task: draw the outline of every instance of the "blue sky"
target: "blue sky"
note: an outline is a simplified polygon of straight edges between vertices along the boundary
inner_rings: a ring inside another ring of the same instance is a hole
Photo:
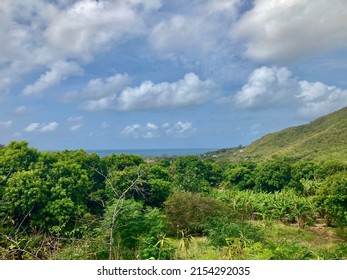
[[[197,1],[141,0],[76,0],[1,0],[0,8],[0,143],[6,144],[14,140],[24,140],[41,150],[72,149],[218,148],[248,144],[265,134],[290,126],[303,124],[347,105],[347,4],[340,0],[253,0],[201,0]]]

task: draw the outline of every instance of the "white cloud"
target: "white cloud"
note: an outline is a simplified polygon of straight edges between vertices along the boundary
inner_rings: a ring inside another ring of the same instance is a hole
[[[99,52],[114,41],[123,39],[124,35],[137,35],[141,34],[144,28],[144,24],[142,20],[142,16],[138,13],[138,9],[145,1],[129,1],[125,0],[113,1],[105,1],[83,0],[78,1],[67,9],[59,12],[50,23],[48,27],[45,31],[45,36],[50,46],[58,50],[66,55],[70,55],[86,59],[90,59],[93,53]]]
[[[120,95],[118,99],[118,103],[119,109],[124,111],[131,110],[144,109],[167,108],[181,107],[201,104],[210,99],[215,93],[215,84],[210,80],[201,81],[195,73],[187,73],[183,79],[176,82],[170,83],[165,82],[157,84],[154,84],[150,81],[143,82],[139,87],[125,89]]]
[[[249,76],[247,84],[243,86],[241,90],[234,95],[233,99],[237,106],[244,108],[268,108],[287,107],[296,108],[300,115],[309,119],[312,119],[339,109],[347,105],[347,91],[339,88],[335,86],[331,86],[318,82],[301,81],[293,77],[291,73],[287,68],[267,67],[261,67],[253,71]]]
[[[167,122],[160,125],[155,124],[150,122],[145,125],[134,124],[127,126],[122,130],[121,134],[128,137],[135,138],[141,138],[148,139],[157,138],[164,134],[170,137],[181,138],[189,137],[194,134],[197,130],[193,126],[191,122],[184,122],[178,121],[177,123],[171,124]]]
[[[69,127],[70,131],[74,131],[73,132],[78,130],[79,129],[84,125],[80,123],[76,123],[78,124],[74,124]]]
[[[179,121],[172,125],[171,127],[167,128],[166,133],[167,135],[175,137],[182,138],[188,137],[194,134],[197,130],[198,129],[194,128],[191,122],[183,122]]]
[[[87,99],[85,100],[92,99],[96,99],[111,96],[119,93],[127,87],[130,83],[131,79],[128,74],[117,74],[112,76],[111,76],[104,79],[98,78],[90,80],[86,86],[80,91],[76,91],[72,92],[66,94],[64,99],[67,101],[79,100]]]
[[[308,118],[324,115],[339,109],[347,105],[347,89],[344,90],[334,86],[329,86],[320,82],[299,81],[300,88],[300,92],[296,96],[300,105],[298,112],[303,116]]]
[[[346,5],[345,1],[337,0],[325,1],[327,0],[288,0],[284,1],[272,0],[256,0],[252,9],[243,15],[232,31],[232,37],[237,38],[246,38],[247,56],[257,60],[274,60],[287,61],[300,58],[309,55],[334,48],[347,47],[347,24]]]
[[[17,107],[14,109],[14,111],[15,113],[21,115],[26,114],[30,111],[29,110],[26,106],[22,105]]]
[[[50,68],[50,70],[43,74],[41,76],[34,84],[26,86],[22,92],[26,95],[34,95],[39,93],[55,85],[71,76],[81,75],[83,74],[83,70],[78,64],[74,62],[58,61],[53,64]]]
[[[0,36],[1,40],[0,49],[0,92],[7,91],[22,75],[40,67],[53,64],[57,62],[70,60],[88,62],[93,60],[95,54],[111,49],[119,42],[123,42],[135,36],[144,36],[146,29],[146,20],[151,17],[152,13],[161,7],[161,0],[125,0],[109,1],[81,0],[77,1],[67,0],[46,1],[42,0],[1,0],[0,5]],[[52,77],[54,73],[47,72],[36,83],[25,89],[25,94],[33,94],[60,80]]]
[[[166,128],[170,127],[170,123],[168,122],[167,122],[163,124],[162,125],[161,127],[165,129]]]
[[[137,124],[134,124],[132,125],[127,126],[122,130],[121,134],[126,136],[130,136],[135,138],[139,138],[141,129],[141,125]]]
[[[267,107],[276,104],[286,104],[292,101],[295,92],[298,92],[298,83],[292,76],[291,72],[285,67],[280,68],[274,67],[269,68],[264,66],[253,71],[248,78],[247,84],[242,87],[242,90],[235,95],[236,104],[241,107],[248,108]]]
[[[11,120],[7,121],[0,121],[0,129],[5,130],[11,127],[13,123],[13,121]]]
[[[24,129],[25,132],[51,132],[55,131],[58,126],[58,123],[56,122],[51,122],[47,124],[43,123],[32,123],[30,124],[25,128]]]
[[[40,123],[32,123],[28,125],[24,130],[24,131],[28,132],[32,132],[39,131],[41,126]]]
[[[149,38],[151,44],[157,51],[165,53],[174,53],[179,51],[186,52],[205,53],[213,48],[216,43],[216,39],[214,36],[210,36],[212,32],[210,25],[203,25],[203,18],[192,19],[190,16],[176,15],[171,18],[158,23],[154,28]]]
[[[205,55],[209,52],[219,50],[221,46],[227,37],[227,27],[235,20],[238,13],[237,8],[240,0],[210,0],[208,1],[197,1],[190,4],[190,8],[179,14],[174,14],[170,17],[163,20],[156,24],[149,35],[149,41],[156,50],[164,54],[170,54],[181,53],[195,57]]]
[[[147,123],[146,127],[149,129],[153,130],[157,130],[158,128],[158,126],[150,122],[148,123]]]
[[[16,61],[12,61],[14,62],[0,64],[0,98],[2,94],[5,94],[9,93],[10,89],[13,84],[19,80],[19,76],[24,73],[28,70],[27,66],[21,62]]]
[[[160,21],[155,24],[148,35],[148,41],[150,45],[159,57],[184,65],[185,68],[191,71],[198,71],[207,77],[211,77],[215,82],[221,82],[242,81],[253,66],[252,63],[240,57],[240,45],[238,41],[234,40],[230,37],[230,29],[235,23],[239,15],[241,7],[247,1],[235,0],[223,0],[179,1],[173,1],[174,9],[163,16]]]
[[[134,138],[147,138],[147,139],[159,137],[160,136],[158,133],[158,128],[156,125],[149,123],[145,126],[142,126],[138,124],[136,124],[130,125],[124,128],[122,132],[122,135]]]
[[[56,131],[54,130],[58,127],[58,123],[56,122],[50,122],[52,123],[42,125],[41,129],[40,127],[40,132],[47,132]]]
[[[81,122],[83,120],[83,116],[79,116],[75,117],[70,117],[66,120],[70,123],[77,122]]]
[[[143,138],[148,139],[160,137],[160,135],[158,131],[158,126],[152,123],[148,123],[144,126],[139,125],[141,124],[136,124],[130,125],[125,127],[121,133],[122,135],[134,138]]]
[[[201,81],[195,73],[187,73],[182,80],[172,83],[164,82],[155,84],[151,81],[146,81],[137,87],[129,87],[125,89],[119,94],[115,93],[111,95],[95,100],[89,100],[84,104],[84,108],[89,111],[104,111],[109,110],[130,111],[156,109],[164,109],[181,107],[199,105],[211,99],[216,93],[216,87],[212,80]]]

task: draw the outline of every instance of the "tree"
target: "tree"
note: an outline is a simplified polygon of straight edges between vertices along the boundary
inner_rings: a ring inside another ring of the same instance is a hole
[[[91,187],[90,181],[87,172],[77,163],[73,162],[73,160],[68,161],[60,160],[52,165],[52,169],[47,174],[46,180],[48,187],[48,202],[43,210],[45,217],[45,225],[58,231],[71,229],[74,224],[76,217],[81,216],[87,212],[87,208],[88,194],[90,193]]]
[[[105,166],[107,170],[115,170],[122,171],[126,168],[128,168],[134,166],[139,166],[139,165],[144,163],[144,159],[140,156],[136,155],[129,154],[131,155],[124,154],[116,155],[117,154],[112,154],[112,155],[102,158],[102,162]]]
[[[272,160],[261,164],[257,167],[256,172],[255,186],[258,191],[262,191],[271,192],[279,191],[289,184],[291,177],[291,168],[289,163],[285,161],[281,160]]]
[[[240,190],[251,189],[253,189],[255,185],[255,178],[254,180],[255,175],[253,170],[245,166],[239,165],[232,165],[224,174],[228,183],[231,185],[229,186],[235,187]]]
[[[39,156],[39,152],[36,149],[28,147],[28,143],[23,141],[24,142],[12,142],[5,148],[0,150],[0,182],[4,183],[8,179],[10,175],[18,171],[29,170],[29,167],[36,162]]]
[[[342,227],[347,225],[347,171],[337,173],[326,178],[318,190],[315,199],[318,204],[318,207],[321,213],[326,219],[326,224],[329,226],[333,224],[337,226]]]
[[[344,171],[347,171],[347,164],[343,162],[336,160],[331,160],[324,162],[318,166],[320,167],[316,169],[315,173],[315,177],[319,179],[323,179],[327,178],[327,177],[335,174],[336,173]]]
[[[173,163],[171,167],[172,173],[173,173],[174,183],[178,190],[182,190],[190,192],[208,192],[210,185],[208,181],[209,177],[210,177],[209,170],[205,163],[196,156],[183,156],[176,159]]]
[[[36,170],[31,170],[29,171],[21,171],[17,172],[10,177],[7,183],[4,194],[3,200],[7,207],[6,207],[8,218],[13,219],[17,225],[23,226],[32,224],[30,226],[42,225],[44,218],[41,211],[47,202],[47,195],[48,189],[42,179],[40,172]]]

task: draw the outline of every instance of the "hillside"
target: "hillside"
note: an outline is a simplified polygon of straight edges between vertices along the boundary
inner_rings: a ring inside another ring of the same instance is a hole
[[[257,140],[246,147],[242,148],[225,150],[216,153],[217,157],[230,158],[228,159],[238,160],[250,157],[253,158],[260,158],[265,159],[274,156],[286,156],[300,159],[319,160],[337,159],[347,161],[347,107],[332,113],[319,118],[307,124],[288,128],[274,133],[268,134]]]

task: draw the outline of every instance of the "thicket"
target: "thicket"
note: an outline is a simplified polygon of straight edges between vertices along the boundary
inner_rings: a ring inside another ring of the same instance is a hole
[[[345,228],[347,224],[347,164],[339,161],[312,162],[277,158],[262,162],[251,162],[229,163],[203,159],[197,156],[185,156],[152,162],[135,155],[113,155],[101,158],[96,154],[89,154],[82,150],[54,152],[41,152],[31,147],[25,142],[12,142],[0,150],[0,259],[181,259],[180,251],[189,249],[198,237],[205,237],[209,246],[220,253],[220,258],[233,259],[314,259],[318,258],[339,259],[347,258],[347,248],[343,244],[346,237]],[[300,244],[300,240],[276,239],[269,240],[266,232],[277,224],[293,226],[304,233],[306,228],[323,223],[339,232],[342,244],[331,250],[325,249],[313,250],[307,245]]]

